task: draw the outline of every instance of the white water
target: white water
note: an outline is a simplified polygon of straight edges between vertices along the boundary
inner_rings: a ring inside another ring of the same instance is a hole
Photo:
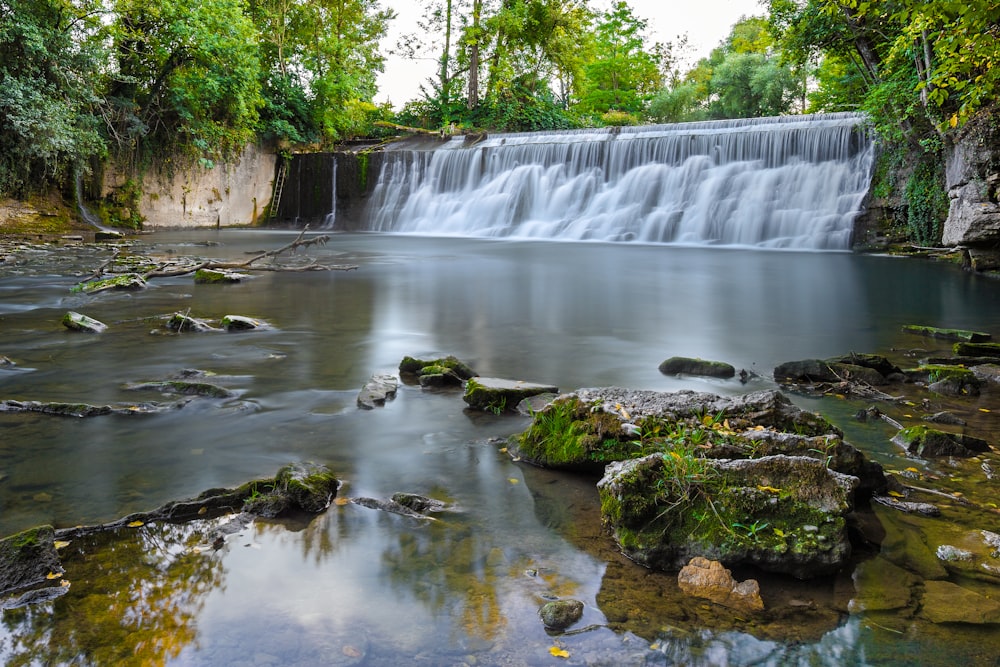
[[[849,248],[853,224],[869,186],[875,146],[860,115],[831,114],[558,132],[495,135],[469,148],[459,136],[431,150],[388,150],[369,205],[367,230],[445,236],[492,237],[741,246],[833,250]]]

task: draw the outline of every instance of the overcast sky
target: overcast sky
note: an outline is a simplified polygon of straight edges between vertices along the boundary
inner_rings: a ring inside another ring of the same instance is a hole
[[[687,34],[691,51],[691,63],[705,56],[727,36],[733,24],[744,16],[762,15],[764,11],[759,0],[628,0],[636,16],[647,20],[650,41],[676,42],[679,35]],[[434,74],[435,64],[430,61],[412,62],[388,56],[384,73],[379,78],[379,94],[376,99],[380,102],[388,100],[397,108],[407,101],[419,96],[419,86]],[[383,53],[394,47],[400,34],[414,31],[425,0],[382,0],[382,4],[395,10],[398,16],[391,24],[388,36],[383,42]],[[610,0],[592,0],[591,6],[597,9],[605,9],[611,5]]]

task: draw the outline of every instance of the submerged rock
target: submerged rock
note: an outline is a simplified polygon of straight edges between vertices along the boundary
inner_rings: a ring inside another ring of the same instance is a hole
[[[1000,602],[991,599],[947,581],[928,580],[923,583],[925,587],[922,602],[921,614],[933,623],[995,624],[1000,623]]]
[[[380,374],[378,375],[373,375],[360,391],[356,401],[359,408],[366,409],[374,409],[375,407],[384,406],[387,400],[395,398],[398,386],[398,381],[395,376],[386,374]]]
[[[729,571],[720,562],[696,557],[681,569],[678,575],[678,585],[685,594],[695,597],[704,598],[742,612],[755,612],[764,610],[764,604],[761,598],[758,582],[752,578],[738,583]]]
[[[804,457],[771,456],[758,459],[718,461],[672,451],[608,465],[605,475],[598,484],[603,519],[627,557],[657,570],[677,570],[697,555],[729,565],[752,564],[765,570],[789,574],[803,579],[836,572],[851,554],[844,517],[851,509],[858,478],[836,473],[817,460]]]
[[[547,629],[562,631],[579,621],[583,613],[584,605],[581,601],[572,599],[550,601],[542,606],[539,611],[540,618]]]
[[[736,373],[734,366],[724,362],[704,360],[696,358],[680,357],[672,357],[662,362],[658,368],[661,373],[669,375],[686,374],[722,378],[726,379],[734,377]]]
[[[218,329],[204,320],[192,317],[185,313],[177,312],[170,316],[164,325],[168,330],[176,332],[203,332],[218,331]]]
[[[499,378],[481,377],[475,377],[468,380],[463,399],[471,408],[493,411],[498,413],[513,410],[525,399],[535,395],[558,392],[558,388],[554,386]]]
[[[991,334],[982,332],[954,329],[948,329],[918,325],[904,325],[902,328],[904,332],[941,339],[957,340],[976,343],[989,341],[991,338]]]
[[[82,418],[109,415],[113,414],[122,415],[154,414],[180,408],[186,405],[187,401],[180,401],[164,404],[152,402],[136,403],[122,403],[100,406],[81,403],[65,403],[29,401],[1,400],[0,405],[0,412],[30,412],[56,416],[62,416]]]
[[[87,294],[92,294],[110,290],[138,290],[146,288],[147,284],[145,279],[141,275],[134,273],[129,273],[87,282],[75,287],[73,291],[80,291]]]
[[[850,353],[851,354],[824,360],[818,359],[809,359],[782,363],[774,369],[773,376],[778,383],[794,383],[803,384],[859,382],[872,386],[881,386],[904,379],[902,371],[884,357],[878,355]]]
[[[992,358],[1000,360],[1000,343],[982,342],[977,343],[971,342],[958,342],[953,345],[953,351],[956,356],[963,357],[981,357]]]
[[[90,333],[102,333],[108,329],[107,325],[97,320],[90,317],[74,311],[68,311],[63,317],[61,321],[66,328],[75,331]]]
[[[935,457],[950,456],[968,458],[977,454],[991,451],[989,444],[984,440],[963,434],[949,433],[919,425],[900,430],[892,439],[892,442],[904,448],[907,453],[920,457]]]
[[[161,381],[127,384],[125,388],[132,391],[155,390],[166,393],[213,398],[232,398],[238,395],[235,392],[215,384],[185,380],[167,380]]]
[[[430,512],[438,512],[442,511],[446,508],[446,504],[442,501],[416,494],[402,492],[398,492],[392,495],[392,501],[421,514],[426,514]]]
[[[238,331],[247,331],[270,327],[265,321],[245,316],[237,315],[225,315],[221,321],[221,327],[227,331],[231,332]]]
[[[237,273],[238,272],[210,269],[198,269],[194,275],[194,282],[197,284],[228,284],[240,282],[250,277],[249,274]]]

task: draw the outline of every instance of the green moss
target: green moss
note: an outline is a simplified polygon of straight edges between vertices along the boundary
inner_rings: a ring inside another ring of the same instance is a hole
[[[145,285],[145,281],[140,275],[133,273],[126,273],[111,277],[87,282],[73,287],[71,291],[75,292],[92,293],[113,289],[133,290],[142,289]]]
[[[929,382],[932,383],[950,379],[962,382],[976,382],[976,377],[974,373],[964,366],[950,365],[928,365],[920,367],[920,370],[927,373]]]
[[[954,344],[953,350],[956,355],[966,357],[971,356],[1000,357],[1000,343],[994,343],[982,342],[978,343],[966,342],[959,342]]]

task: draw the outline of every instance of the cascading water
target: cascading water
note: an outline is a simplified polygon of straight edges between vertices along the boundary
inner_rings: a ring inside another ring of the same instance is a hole
[[[741,246],[833,250],[849,248],[854,219],[869,187],[875,147],[862,115],[844,113],[540,133],[499,134],[470,147],[462,136],[432,148],[388,149],[367,212],[366,229],[373,231],[437,235]]]

